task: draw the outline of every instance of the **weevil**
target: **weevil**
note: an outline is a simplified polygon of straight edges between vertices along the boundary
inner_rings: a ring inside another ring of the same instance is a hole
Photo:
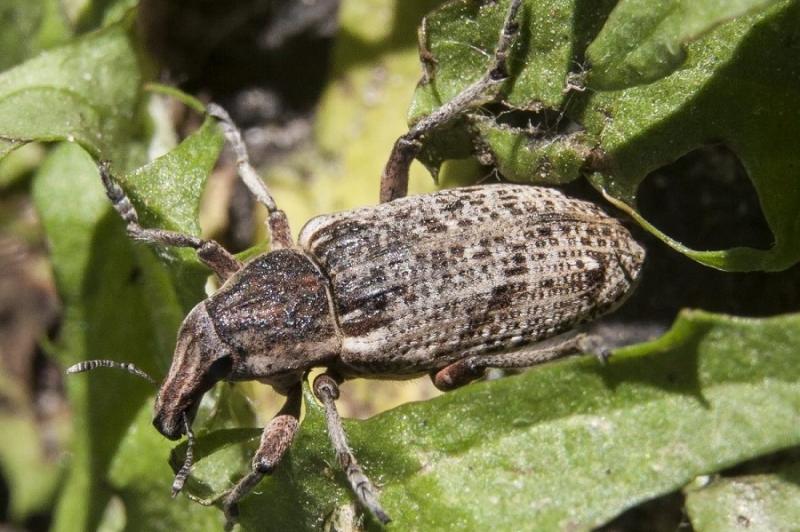
[[[622,224],[591,203],[570,198],[553,189],[519,185],[486,185],[447,190],[427,195],[406,197],[409,168],[426,134],[462,114],[495,99],[508,74],[506,60],[515,35],[521,0],[511,1],[491,64],[482,77],[445,105],[418,122],[395,143],[381,178],[380,205],[315,218],[306,223],[295,244],[286,218],[251,165],[240,133],[224,109],[211,103],[207,112],[217,118],[237,157],[238,173],[257,200],[265,206],[273,250],[243,264],[216,242],[169,231],[141,227],[136,210],[104,162],[98,166],[106,192],[134,239],[158,244],[194,248],[200,259],[222,280],[221,288],[190,311],[179,331],[172,365],[156,396],[153,424],[166,437],[175,440],[186,434],[190,444],[185,463],[176,476],[172,492],[179,492],[191,468],[192,422],[202,396],[218,381],[260,380],[287,397],[284,406],[265,428],[250,471],[221,500],[229,524],[236,515],[238,502],[277,466],[297,432],[301,405],[301,383],[310,368],[326,368],[313,382],[313,392],[325,407],[328,432],[338,460],[360,503],[384,524],[389,521],[373,485],[350,451],[335,403],[342,380],[357,377],[406,378],[429,374],[437,387],[447,391],[479,378],[487,368],[522,368],[598,347],[593,337],[568,331],[617,307],[635,287],[645,253]],[[120,367],[150,379],[133,365],[104,361],[85,361],[67,370],[72,373],[104,366]]]

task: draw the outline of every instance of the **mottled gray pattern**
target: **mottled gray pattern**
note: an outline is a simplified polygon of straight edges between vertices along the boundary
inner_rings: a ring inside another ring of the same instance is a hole
[[[516,185],[487,185],[441,191],[435,194],[405,198],[376,206],[315,218],[305,225],[298,244],[314,257],[330,280],[342,338],[341,359],[353,373],[398,375],[416,374],[442,367],[464,356],[490,353],[522,346],[553,336],[612,309],[630,292],[644,260],[644,251],[621,224],[591,203],[572,199],[553,189]]]

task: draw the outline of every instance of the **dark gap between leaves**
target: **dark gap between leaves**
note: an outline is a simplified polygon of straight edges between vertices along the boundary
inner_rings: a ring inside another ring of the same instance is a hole
[[[739,246],[746,246],[763,249],[771,247],[774,239],[762,212],[755,189],[737,155],[724,144],[716,144],[699,148],[648,175],[638,189],[638,207],[645,218],[671,237],[695,249],[722,249]]]

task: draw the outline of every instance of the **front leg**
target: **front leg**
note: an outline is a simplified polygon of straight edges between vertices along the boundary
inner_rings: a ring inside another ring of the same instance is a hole
[[[129,198],[111,174],[110,163],[102,160],[97,166],[107,195],[111,201],[113,206],[125,223],[128,234],[133,239],[146,242],[178,247],[186,247],[195,249],[199,259],[216,273],[223,282],[241,268],[241,263],[215,240],[205,240],[189,235],[167,230],[143,228],[139,222],[138,214]]]
[[[387,524],[391,519],[381,506],[377,494],[377,490],[358,464],[348,444],[341,419],[336,408],[335,401],[339,396],[339,389],[337,381],[332,375],[325,373],[317,377],[313,384],[314,395],[324,404],[326,412],[326,422],[330,439],[335,451],[337,459],[360,503],[366,508],[383,524]]]
[[[261,480],[266,475],[270,475],[290,446],[298,428],[301,408],[302,393],[301,384],[299,383],[289,390],[285,404],[263,431],[259,447],[252,460],[252,470],[239,481],[236,485],[225,497],[223,501],[223,508],[226,519],[226,529],[230,529],[238,514],[238,502],[250,492]]]

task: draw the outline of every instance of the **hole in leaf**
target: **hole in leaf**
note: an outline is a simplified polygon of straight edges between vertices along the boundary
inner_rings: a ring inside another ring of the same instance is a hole
[[[720,249],[743,246],[765,249],[773,244],[773,236],[761,210],[757,194],[742,164],[734,152],[722,144],[702,147],[651,173],[640,186],[638,193],[638,207],[645,218],[671,237],[695,249]]]
[[[568,117],[561,110],[546,108],[531,110],[514,108],[502,103],[491,103],[482,108],[490,113],[497,125],[514,129],[533,137],[540,138],[545,138],[574,133],[584,129],[581,125]]]

